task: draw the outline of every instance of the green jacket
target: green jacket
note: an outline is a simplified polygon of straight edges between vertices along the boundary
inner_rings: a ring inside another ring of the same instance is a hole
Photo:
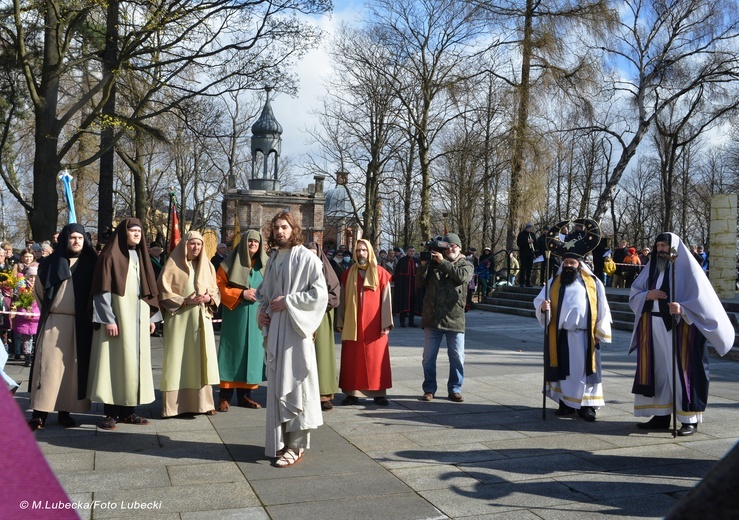
[[[416,276],[416,287],[426,289],[423,303],[422,320],[422,327],[426,327],[463,333],[465,329],[465,309],[468,286],[473,277],[475,267],[461,255],[453,262],[446,259],[439,264],[433,262],[419,267]]]

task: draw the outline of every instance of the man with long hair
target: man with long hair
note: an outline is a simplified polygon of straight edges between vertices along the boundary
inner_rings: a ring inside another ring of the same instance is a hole
[[[310,447],[310,430],[315,429],[323,423],[313,334],[321,323],[328,301],[327,289],[321,261],[303,245],[303,236],[300,226],[289,212],[281,212],[272,219],[267,233],[269,248],[275,248],[267,262],[263,280],[257,291],[259,306],[259,321],[265,338],[267,377],[267,407],[265,452],[268,457],[276,457],[275,466],[281,468],[292,466],[302,460],[305,450]]]
[[[41,314],[31,376],[29,384],[31,393],[30,405],[34,412],[28,426],[34,431],[45,426],[48,413],[57,409],[59,423],[66,428],[76,426],[76,421],[70,416],[70,412],[82,413],[90,409],[90,401],[87,397],[88,372],[93,332],[91,317],[88,308],[92,282],[90,274],[95,268],[97,259],[83,226],[73,222],[62,229],[57,249],[39,269],[34,289],[37,301],[41,302]]]

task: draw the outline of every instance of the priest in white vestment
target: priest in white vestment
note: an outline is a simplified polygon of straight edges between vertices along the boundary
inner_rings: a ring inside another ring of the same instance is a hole
[[[547,301],[544,287],[534,301],[537,318],[542,326],[548,327],[548,344],[545,350],[546,395],[560,406],[555,415],[562,416],[577,414],[586,421],[595,421],[597,408],[604,406],[601,367],[600,344],[611,342],[611,315],[602,282],[594,275],[577,254],[569,253],[564,255],[562,265],[556,276],[549,280],[549,297]]]
[[[631,286],[629,304],[635,315],[634,331],[629,352],[637,350],[637,368],[632,391],[635,395],[634,412],[635,417],[653,417],[648,421],[637,425],[640,429],[649,430],[669,429],[673,407],[673,373],[677,376],[674,407],[681,426],[677,435],[688,436],[696,432],[705,410],[708,395],[709,371],[706,344],[707,340],[722,357],[733,346],[735,334],[733,327],[724,308],[705,274],[681,239],[675,234],[666,232],[658,235],[648,263]],[[673,334],[677,334],[676,343],[677,353],[673,363]]]

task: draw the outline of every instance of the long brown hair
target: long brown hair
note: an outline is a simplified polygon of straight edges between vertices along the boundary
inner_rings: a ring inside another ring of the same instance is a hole
[[[292,232],[290,240],[290,247],[294,247],[300,245],[304,242],[304,238],[302,230],[300,226],[292,214],[286,211],[282,211],[273,217],[269,224],[269,227],[265,234],[268,236],[268,244],[270,248],[279,247],[274,238],[274,225],[279,220],[285,220],[291,228]]]

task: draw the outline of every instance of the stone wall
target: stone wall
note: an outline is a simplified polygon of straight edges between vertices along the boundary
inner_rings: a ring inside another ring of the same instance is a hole
[[[737,194],[719,194],[713,196],[711,200],[710,246],[709,267],[709,274],[710,280],[720,299],[734,299],[736,295],[736,260],[737,238]]]

